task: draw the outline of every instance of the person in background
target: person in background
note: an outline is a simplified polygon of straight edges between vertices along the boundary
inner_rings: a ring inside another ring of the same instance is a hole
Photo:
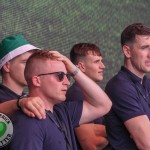
[[[150,80],[144,75],[150,71],[150,27],[146,26],[141,23],[133,23],[125,28],[121,34],[121,43],[122,49],[124,56],[124,63],[117,75],[116,75],[107,83],[106,88],[106,92],[112,101],[113,105],[111,110],[106,117],[107,134],[110,143],[115,150],[139,150],[137,149],[146,150],[150,150]]]
[[[36,96],[40,97],[43,101],[45,105],[47,118],[43,120],[39,120],[35,118],[31,118],[27,116],[20,111],[16,112],[12,119],[14,126],[14,137],[10,146],[10,150],[68,150],[77,150],[75,137],[73,128],[86,122],[88,122],[106,114],[110,109],[112,104],[110,100],[104,91],[95,83],[83,73],[66,57],[56,51],[41,50],[36,52],[28,59],[25,69],[25,78],[28,84],[29,90],[29,96],[35,97]],[[65,102],[67,88],[71,82],[69,82],[70,74],[86,94],[84,101],[69,102]]]
[[[24,70],[26,63],[26,62],[29,57],[33,52],[35,50],[40,49],[30,44],[22,35],[18,34],[17,35],[13,35],[5,38],[1,41],[0,46],[0,69],[2,78],[2,82],[0,85],[0,112],[10,116],[18,109],[22,109],[22,111],[31,117],[37,117],[40,119],[45,118],[45,110],[44,105],[42,100],[38,97],[23,98],[24,96],[23,90],[24,88],[27,84],[24,78]]]
[[[73,46],[70,52],[70,58],[72,62],[73,63],[85,74],[92,79],[95,83],[99,84],[99,83],[103,78],[103,71],[105,67],[102,61],[102,55],[99,47],[94,44],[90,43],[78,43]],[[79,145],[80,149],[87,150],[98,150],[106,148],[106,146],[108,150],[108,143],[105,126],[104,123],[104,119],[105,118],[101,117],[89,123],[80,125],[79,127],[75,128],[75,131],[78,142],[79,140]],[[80,86],[75,81],[70,88],[68,90],[66,96],[66,100],[69,101],[82,101],[85,97],[84,92],[82,92]]]

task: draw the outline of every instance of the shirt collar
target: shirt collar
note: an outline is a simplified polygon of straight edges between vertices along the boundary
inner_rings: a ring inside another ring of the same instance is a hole
[[[136,84],[137,82],[140,83],[141,83],[142,79],[137,76],[125,67],[123,65],[121,68],[121,71],[125,72],[127,75],[132,81],[133,82]],[[144,76],[143,80],[145,80],[147,78]]]

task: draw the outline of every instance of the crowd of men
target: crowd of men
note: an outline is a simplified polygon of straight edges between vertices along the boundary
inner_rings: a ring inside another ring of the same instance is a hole
[[[118,73],[107,82],[105,92],[100,86],[100,82],[103,78],[103,72],[105,68],[100,48],[96,45],[92,43],[78,43],[74,45],[70,51],[70,59],[63,55],[57,51],[46,49],[42,49],[32,45],[20,34],[10,36],[3,39],[0,44],[0,68],[2,79],[0,86],[0,112],[10,117],[13,125],[13,139],[0,149],[7,150],[95,150],[150,150],[150,81],[145,74],[150,72],[150,27],[146,26],[141,23],[133,23],[125,28],[121,34],[121,45],[124,58],[124,63]],[[69,88],[70,82],[70,78],[74,78],[74,82]],[[28,85],[28,93],[24,93],[24,88]]]

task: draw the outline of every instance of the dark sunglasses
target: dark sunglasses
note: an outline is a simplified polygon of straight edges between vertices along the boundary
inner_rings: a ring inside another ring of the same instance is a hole
[[[67,73],[66,75],[64,72],[51,72],[53,73],[50,73],[40,74],[36,76],[40,76],[47,75],[56,74],[60,82],[63,81],[64,77],[65,77],[65,75],[70,82],[71,75]]]

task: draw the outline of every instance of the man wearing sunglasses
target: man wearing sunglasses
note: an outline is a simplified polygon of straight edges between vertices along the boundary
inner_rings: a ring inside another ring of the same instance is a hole
[[[18,149],[21,150],[59,150],[77,150],[76,142],[73,128],[78,126],[78,125],[95,119],[105,114],[109,111],[112,104],[110,100],[103,90],[95,83],[83,73],[66,57],[62,55],[56,51],[52,51],[42,50],[34,53],[28,60],[25,69],[25,78],[28,84],[29,90],[29,96],[39,96],[43,100],[45,104],[47,118],[43,120],[32,119],[21,112],[20,111],[16,113],[13,119],[14,125],[14,138],[10,146],[10,150]],[[70,75],[74,78],[86,95],[84,101],[69,102],[65,102],[67,89],[70,83],[69,81]]]

